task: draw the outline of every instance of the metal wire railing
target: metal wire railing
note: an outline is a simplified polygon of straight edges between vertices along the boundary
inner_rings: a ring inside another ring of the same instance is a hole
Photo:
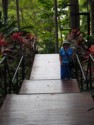
[[[12,89],[12,85],[11,76],[8,63],[7,62],[7,57],[5,56],[1,59],[0,64],[0,82],[1,80],[0,85],[1,83],[0,88],[1,86],[0,90],[2,91],[4,97],[5,96],[6,96],[7,93],[11,93]]]
[[[94,84],[93,78],[94,80],[94,59],[93,55],[90,54],[88,60],[87,66],[86,77],[88,82],[87,87],[87,89],[93,89],[94,88],[93,84]]]
[[[22,57],[21,57],[16,69],[12,79],[13,87],[14,88],[16,93],[19,93],[20,88],[23,80],[24,80],[25,76],[25,60],[23,55]]]
[[[75,76],[77,79],[79,86],[81,90],[84,90],[84,85],[88,84],[87,83],[87,81],[84,70],[81,64],[81,62],[78,55],[76,53],[75,55],[76,58],[75,63],[74,72]]]

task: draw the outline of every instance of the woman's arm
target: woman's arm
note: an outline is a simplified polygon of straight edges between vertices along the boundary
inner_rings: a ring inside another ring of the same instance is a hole
[[[62,65],[62,55],[61,57],[62,53],[62,49],[60,49],[59,53],[59,57],[60,65]]]
[[[62,58],[59,54],[60,65],[62,65]]]

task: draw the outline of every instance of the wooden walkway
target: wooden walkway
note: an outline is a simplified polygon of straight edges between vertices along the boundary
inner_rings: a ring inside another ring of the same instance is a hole
[[[31,73],[30,79],[36,80],[39,79],[37,80],[42,79],[42,80],[45,79],[55,79],[53,80],[57,79],[60,79],[60,70],[59,55],[57,54],[42,54],[44,55],[38,54],[40,55],[36,55],[33,67],[33,69]]]
[[[54,94],[59,93],[69,93],[80,92],[77,81],[76,79],[71,79],[73,80],[39,80],[41,81],[37,80],[36,81],[34,80],[25,80],[23,83],[23,85],[21,89],[20,94],[38,94],[45,93],[43,94],[50,93],[48,94],[52,93],[52,94],[56,93]]]
[[[12,94],[7,96],[2,107],[0,111],[0,125],[94,125],[94,110],[90,110],[94,106],[94,102],[90,94],[86,93],[80,93],[80,91],[76,79],[68,80],[60,80],[60,75],[59,58],[58,54],[44,54],[42,55],[36,55],[34,62],[33,68],[31,73],[30,80],[24,80],[21,90],[19,95]]]

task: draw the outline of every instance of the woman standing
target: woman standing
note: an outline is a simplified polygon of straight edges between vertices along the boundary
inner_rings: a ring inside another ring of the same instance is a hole
[[[69,65],[70,61],[71,59],[72,61],[73,51],[73,50],[70,46],[70,44],[68,40],[66,40],[63,42],[63,46],[60,50],[59,54],[61,69],[61,79],[70,79],[71,77],[71,72],[70,63]]]

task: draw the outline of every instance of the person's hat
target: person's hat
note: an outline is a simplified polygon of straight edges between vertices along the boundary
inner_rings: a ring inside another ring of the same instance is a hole
[[[69,40],[65,40],[63,43],[63,45],[70,45],[70,44]]]

